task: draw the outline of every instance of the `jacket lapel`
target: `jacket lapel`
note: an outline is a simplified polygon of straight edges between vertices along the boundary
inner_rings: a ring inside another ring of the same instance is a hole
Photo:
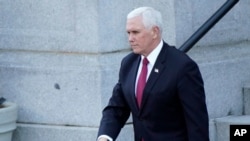
[[[135,85],[137,73],[139,65],[141,58],[141,57],[139,54],[138,56],[135,60],[131,65],[132,65],[131,74],[129,78],[130,79],[129,82],[130,82],[129,86],[128,90],[129,88],[129,92],[131,96],[131,99],[132,103],[137,110],[139,110],[136,98],[135,89]]]
[[[143,93],[143,97],[141,107],[142,109],[147,100],[149,95],[149,93],[152,89],[156,83],[157,79],[159,78],[161,74],[164,70],[165,69],[165,65],[164,64],[166,59],[165,59],[167,55],[167,51],[168,45],[165,43],[164,43],[161,51],[158,56],[156,61],[153,67],[150,75],[147,82]]]

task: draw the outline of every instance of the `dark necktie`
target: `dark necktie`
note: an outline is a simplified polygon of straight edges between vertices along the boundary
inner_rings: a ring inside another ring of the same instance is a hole
[[[136,94],[137,98],[137,102],[139,107],[141,106],[141,103],[143,95],[143,91],[146,84],[147,72],[147,66],[149,62],[146,57],[145,59],[144,57],[142,64],[143,62],[143,64],[140,74],[137,84]]]

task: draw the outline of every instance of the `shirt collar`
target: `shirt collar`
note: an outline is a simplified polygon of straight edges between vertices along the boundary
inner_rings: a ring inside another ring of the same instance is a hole
[[[159,54],[163,46],[163,42],[161,39],[161,41],[158,45],[147,57],[148,60],[150,64],[154,65]],[[145,57],[141,55],[141,60],[145,59],[143,58]]]

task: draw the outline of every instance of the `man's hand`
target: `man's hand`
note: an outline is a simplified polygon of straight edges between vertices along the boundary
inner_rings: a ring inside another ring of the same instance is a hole
[[[97,141],[112,141],[114,140],[110,137],[106,135],[102,135],[98,137]]]
[[[99,138],[98,141],[108,141],[108,139],[101,137],[103,138]]]

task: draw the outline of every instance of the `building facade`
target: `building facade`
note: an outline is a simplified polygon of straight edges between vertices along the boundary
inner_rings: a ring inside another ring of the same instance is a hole
[[[163,37],[165,41],[172,45],[179,47],[226,1],[208,0],[159,0],[155,1],[149,0],[110,0],[106,1],[102,0],[30,0],[8,1],[0,0],[0,96],[18,104],[18,126],[13,135],[13,141],[92,141],[96,139],[102,109],[107,103],[117,79],[121,59],[130,52],[125,27],[127,13],[136,7],[145,6],[150,6],[162,12],[164,26]],[[210,141],[228,141],[229,136],[228,129],[230,124],[235,123],[250,124],[250,89],[250,19],[250,1],[242,0],[217,23],[187,54],[199,64],[204,81],[210,122]],[[118,141],[132,141],[134,137],[130,119],[119,136]]]

